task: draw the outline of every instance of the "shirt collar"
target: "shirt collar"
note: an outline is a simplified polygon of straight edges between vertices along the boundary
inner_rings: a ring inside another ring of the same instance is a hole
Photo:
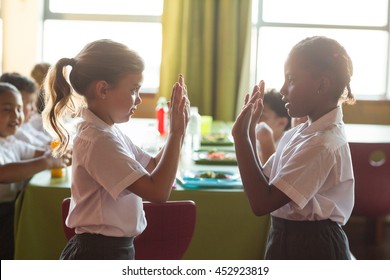
[[[81,112],[82,116],[83,119],[87,122],[98,128],[98,129],[112,131],[112,126],[111,126],[106,123],[92,112],[92,111],[87,108],[83,108]]]
[[[0,137],[0,145],[3,144],[7,143],[8,142],[15,141],[16,139],[17,138],[13,135],[9,135],[11,136],[4,137]]]
[[[324,115],[315,121],[311,123],[310,124],[308,120],[302,129],[302,133],[308,135],[319,131],[323,131],[327,129],[327,128],[331,126],[335,126],[341,124],[343,121],[343,115],[341,106],[337,106],[337,107]]]

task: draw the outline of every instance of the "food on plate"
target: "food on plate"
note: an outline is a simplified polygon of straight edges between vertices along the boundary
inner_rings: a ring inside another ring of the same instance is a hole
[[[228,174],[221,172],[209,171],[205,171],[200,173],[199,173],[194,176],[197,178],[201,178],[218,179],[229,179],[231,176]]]
[[[219,151],[210,150],[207,154],[207,159],[214,160],[235,160],[235,154],[231,152],[227,152]]]
[[[211,133],[213,134],[203,135],[202,138],[202,142],[212,142],[210,143],[217,142],[231,142],[231,140],[228,134],[224,133]]]

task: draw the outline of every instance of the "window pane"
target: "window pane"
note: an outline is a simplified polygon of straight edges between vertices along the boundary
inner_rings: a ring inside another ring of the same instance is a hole
[[[263,0],[263,20],[266,22],[293,23],[316,24],[341,25],[370,26],[383,26],[387,25],[388,0],[377,0],[373,1],[363,0],[296,0]]]
[[[49,8],[51,12],[58,13],[90,14],[99,14],[142,15],[153,15],[158,16],[162,15],[163,5],[163,0],[92,0],[50,0]]]
[[[89,42],[99,39],[111,39],[126,44],[129,48],[138,52],[145,61],[144,81],[141,92],[148,92],[152,88],[155,93],[159,85],[162,40],[161,23],[140,23],[80,21],[46,20],[44,23],[44,33],[43,60],[53,64],[62,57],[67,57],[72,58]]]
[[[323,35],[332,38],[336,40],[345,47],[352,60],[354,68],[354,72],[351,83],[352,92],[356,95],[365,96],[385,95],[386,89],[387,54],[388,40],[388,33],[383,31],[352,30],[330,29],[279,28],[273,27],[265,27],[260,29],[259,36],[259,41],[256,83],[262,78],[266,83],[266,87],[273,87],[279,90],[283,84],[284,80],[284,63],[287,56],[292,47],[301,40],[314,35]]]

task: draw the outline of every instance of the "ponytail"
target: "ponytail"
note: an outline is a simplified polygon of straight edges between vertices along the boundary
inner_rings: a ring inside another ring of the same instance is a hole
[[[69,65],[72,66],[76,65],[74,59],[62,58],[56,63],[54,67],[50,69],[45,81],[45,96],[46,106],[42,113],[44,127],[53,137],[58,139],[60,143],[54,151],[54,154],[61,156],[66,150],[70,141],[70,134],[64,126],[64,121],[66,117],[73,116],[79,112],[79,97],[72,93],[73,91],[71,86],[65,78],[66,69],[65,67]]]

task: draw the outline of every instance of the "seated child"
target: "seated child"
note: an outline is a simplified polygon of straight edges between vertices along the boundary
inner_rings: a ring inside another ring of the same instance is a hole
[[[282,95],[274,89],[270,89],[265,93],[263,102],[264,106],[263,113],[258,124],[256,128],[257,150],[259,158],[263,165],[274,152],[275,152],[277,144],[282,137],[285,131],[291,128],[291,118],[288,113],[285,107],[285,103],[282,99]]]
[[[18,139],[31,144],[37,147],[45,148],[50,144],[51,138],[46,132],[37,130],[30,122],[30,118],[36,113],[37,91],[37,87],[35,82],[30,78],[24,76],[18,73],[4,73],[0,78],[0,82],[5,82],[9,83],[13,85],[21,92],[23,100],[23,109],[25,117],[25,120],[20,129],[16,132],[15,137]]]
[[[22,124],[24,119],[23,104],[21,93],[12,84],[0,82],[0,260],[13,259],[14,249],[14,235],[13,231],[14,225],[14,206],[17,195],[21,190],[24,184],[23,182],[42,170],[54,168],[61,168],[71,164],[70,153],[66,153],[63,157],[58,158],[54,158],[49,150],[47,151],[41,150],[29,144],[19,140],[14,137],[16,132]]]

